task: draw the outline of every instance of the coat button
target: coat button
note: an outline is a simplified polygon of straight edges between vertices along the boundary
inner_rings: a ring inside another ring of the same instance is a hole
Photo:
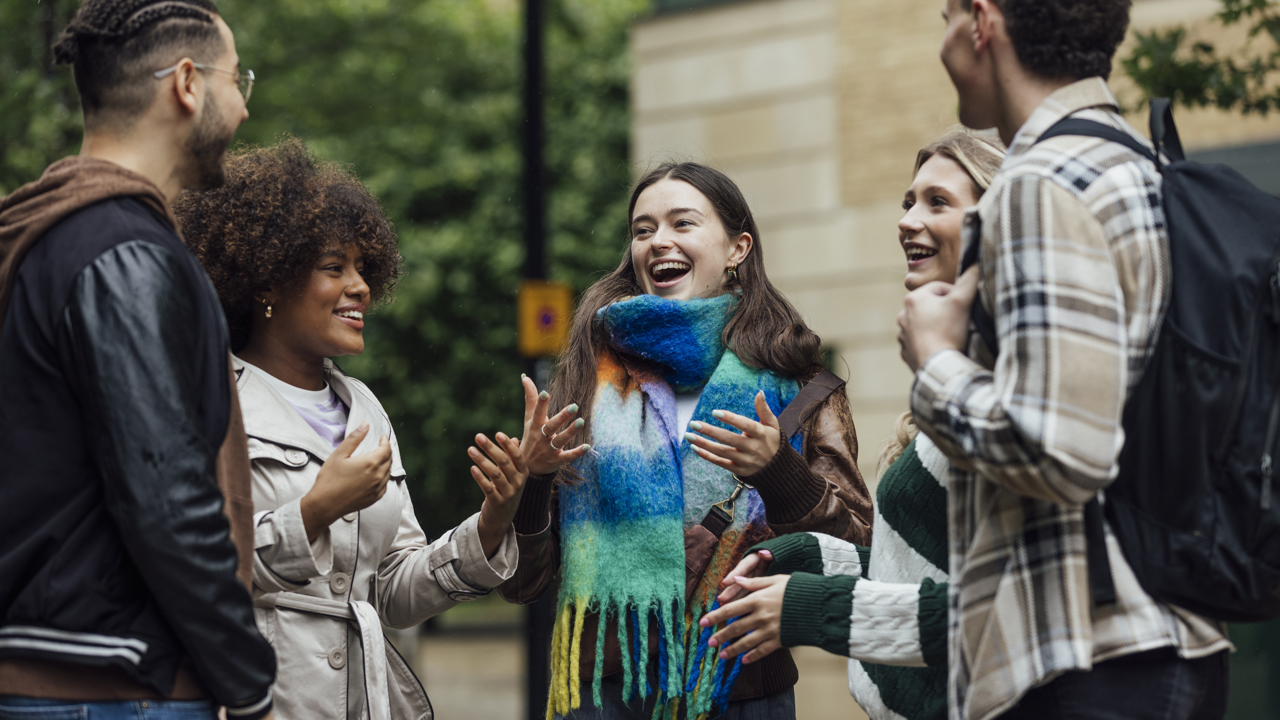
[[[335,647],[328,652],[328,661],[331,667],[335,669],[342,669],[346,663],[346,656],[345,651],[341,648]]]
[[[342,516],[342,519],[347,522],[352,522],[357,518],[358,513],[353,512]]]
[[[329,582],[332,591],[337,594],[345,594],[349,586],[350,576],[344,573],[339,572],[332,575]]]
[[[292,465],[297,465],[299,466],[305,463],[306,459],[306,454],[304,451],[295,449],[290,449],[285,452],[286,461]]]

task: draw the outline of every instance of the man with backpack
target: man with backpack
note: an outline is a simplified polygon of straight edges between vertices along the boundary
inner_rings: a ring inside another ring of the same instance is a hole
[[[942,60],[958,91],[961,122],[973,128],[996,128],[1010,149],[1000,174],[966,223],[966,256],[977,261],[953,286],[935,283],[909,294],[899,319],[903,358],[917,375],[911,401],[916,423],[949,456],[950,573],[949,705],[952,718],[1220,718],[1225,714],[1229,644],[1221,624],[1169,603],[1156,601],[1140,583],[1096,502],[1117,476],[1126,435],[1121,418],[1151,356],[1170,297],[1171,274],[1160,168],[1124,143],[1075,134],[1041,138],[1064,118],[1085,119],[1108,126],[1149,147],[1123,119],[1105,80],[1128,24],[1129,0],[947,0]],[[988,339],[969,333],[971,307],[992,317]]]

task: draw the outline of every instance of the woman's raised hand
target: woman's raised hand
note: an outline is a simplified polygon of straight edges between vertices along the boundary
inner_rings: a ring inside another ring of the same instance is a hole
[[[495,554],[517,511],[524,486],[529,474],[518,441],[500,432],[495,434],[496,444],[483,434],[478,434],[475,439],[480,449],[474,446],[468,449],[469,456],[474,464],[471,468],[471,474],[486,496],[481,509],[478,530],[482,546],[487,558]]]
[[[548,475],[557,472],[561,466],[576,460],[591,450],[590,446],[585,444],[570,449],[569,444],[577,436],[584,424],[581,418],[573,419],[579,408],[575,403],[564,408],[552,417],[548,419],[549,394],[544,391],[539,393],[532,379],[522,374],[522,381],[525,398],[524,435],[520,446],[529,472],[534,475]]]
[[[300,509],[309,541],[313,541],[327,528],[340,517],[363,509],[378,501],[385,494],[390,475],[392,452],[387,436],[381,436],[378,447],[365,454],[353,456],[354,452],[369,432],[369,423],[365,423],[348,435],[323,464],[312,488],[301,500]]]
[[[778,421],[769,407],[762,390],[755,397],[755,405],[759,421],[722,410],[714,410],[711,416],[743,432],[737,433],[708,424],[694,421],[689,424],[690,431],[684,435],[697,454],[705,460],[728,470],[738,477],[745,479],[755,474],[771,461],[777,453],[781,443],[781,433]]]

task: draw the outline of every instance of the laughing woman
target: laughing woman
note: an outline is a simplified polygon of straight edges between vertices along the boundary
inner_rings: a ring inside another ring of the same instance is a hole
[[[386,296],[401,267],[394,233],[373,196],[341,167],[317,161],[298,140],[287,139],[275,147],[252,149],[230,156],[224,188],[184,195],[175,206],[187,242],[209,271],[227,316],[252,464],[255,517],[254,597],[258,625],[277,653],[275,715],[281,720],[431,718],[431,708],[419,681],[383,636],[382,624],[400,628],[415,625],[463,600],[475,599],[512,576],[518,556],[511,524],[526,476],[517,442],[498,433],[498,445],[479,435],[471,453],[473,476],[486,495],[481,511],[430,544],[414,516],[394,432],[382,405],[364,384],[344,374],[329,358],[362,353],[365,312]]]
[[[871,503],[857,467],[857,442],[843,384],[822,368],[819,339],[766,277],[758,228],[738,188],[722,172],[686,162],[659,167],[640,181],[629,199],[630,242],[620,266],[585,292],[549,396],[525,379],[526,404],[536,403],[526,419],[523,449],[531,476],[515,521],[520,555],[518,574],[499,589],[509,601],[532,602],[561,575],[549,714],[579,718],[650,718],[657,711],[688,717],[794,719],[795,664],[785,652],[749,665],[719,661],[696,621],[712,607],[720,580],[752,544],[778,534],[813,530],[863,544],[870,539]],[[548,420],[549,406],[563,408]]]
[[[881,453],[875,528],[869,550],[822,534],[802,533],[762,542],[730,575],[739,579],[720,596],[726,605],[703,619],[708,625],[733,616],[739,619],[711,639],[727,658],[743,653],[766,659],[775,648],[811,644],[851,658],[848,671],[850,691],[872,720],[943,720],[946,716],[947,538],[946,493],[943,484],[949,461],[926,435],[918,435],[909,411],[899,418],[896,431]],[[906,287],[910,292],[931,282],[954,283],[960,263],[964,212],[976,205],[1000,167],[1006,149],[997,139],[957,129],[918,152],[914,180],[905,193],[897,237],[907,261]],[[732,600],[744,589],[754,591],[744,599]]]

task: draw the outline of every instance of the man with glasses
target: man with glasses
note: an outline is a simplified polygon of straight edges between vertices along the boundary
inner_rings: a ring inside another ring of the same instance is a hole
[[[119,718],[214,718],[221,706],[230,719],[251,720],[269,715],[276,658],[256,627],[248,585],[253,559],[252,509],[247,444],[230,376],[227,331],[217,296],[203,270],[179,237],[170,204],[181,190],[221,186],[225,153],[246,112],[254,74],[241,70],[232,33],[209,0],[86,0],[54,49],[59,63],[72,64],[84,111],[85,133],[81,154],[52,164],[41,178],[0,201],[0,579],[0,716]]]

